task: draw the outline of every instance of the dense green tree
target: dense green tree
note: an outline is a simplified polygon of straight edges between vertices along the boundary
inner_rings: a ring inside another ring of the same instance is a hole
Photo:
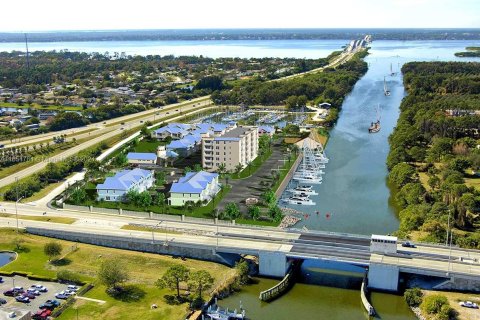
[[[107,287],[107,290],[112,290],[117,291],[121,288],[120,285],[125,282],[129,279],[129,275],[126,268],[125,264],[122,260],[118,259],[107,259],[101,262],[97,276],[100,282]]]
[[[188,287],[195,292],[196,292],[199,298],[202,298],[202,294],[205,290],[209,290],[213,285],[214,281],[214,279],[211,274],[207,271],[203,270],[199,270],[190,274],[189,280],[188,283]]]
[[[177,294],[177,298],[180,299],[180,284],[183,282],[188,282],[190,274],[190,270],[186,267],[182,265],[174,265],[169,268],[161,278],[156,281],[156,285],[161,288],[168,288],[172,290],[176,290]]]
[[[62,245],[59,243],[54,241],[50,241],[44,245],[44,254],[48,256],[50,261],[56,257],[60,256],[63,248],[62,249]]]

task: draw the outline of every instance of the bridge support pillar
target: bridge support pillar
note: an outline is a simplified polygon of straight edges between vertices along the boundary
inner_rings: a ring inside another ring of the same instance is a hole
[[[263,276],[274,277],[284,277],[286,274],[289,265],[285,254],[281,252],[259,252],[259,274]]]
[[[389,265],[384,264],[370,263],[368,274],[368,287],[375,289],[389,291],[398,291],[399,273],[399,269],[397,266]]]

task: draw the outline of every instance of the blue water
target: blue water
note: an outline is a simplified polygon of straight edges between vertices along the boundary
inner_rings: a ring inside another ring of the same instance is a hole
[[[349,43],[349,40],[234,40],[227,40],[223,41],[103,41],[81,42],[49,42],[29,43],[29,51],[42,50],[62,50],[105,53],[124,52],[128,55],[173,55],[177,56],[188,55],[204,56],[213,58],[222,57],[258,58],[265,57],[319,58],[328,56],[332,51],[341,50],[343,46]],[[25,51],[25,43],[0,43],[0,51]]]
[[[14,253],[10,252],[0,252],[0,267],[4,266],[5,265],[14,260],[16,255]]]
[[[357,82],[352,92],[344,101],[338,122],[332,131],[326,149],[326,153],[330,161],[324,170],[323,183],[314,187],[320,195],[310,197],[316,202],[315,206],[289,205],[291,207],[309,214],[308,218],[301,222],[296,226],[320,230],[366,234],[378,233],[386,234],[398,229],[397,209],[392,205],[390,190],[387,184],[387,173],[386,160],[389,150],[388,138],[397,122],[400,104],[405,94],[401,74],[390,76],[390,64],[397,73],[403,64],[410,61],[480,61],[480,58],[467,59],[455,57],[453,53],[464,50],[466,46],[479,46],[480,41],[373,41],[369,55],[365,60],[369,65],[369,70],[361,80]],[[375,106],[380,105],[381,131],[375,134],[368,134],[368,128],[371,122],[376,120]],[[384,75],[392,95],[386,98],[383,93],[383,83]]]

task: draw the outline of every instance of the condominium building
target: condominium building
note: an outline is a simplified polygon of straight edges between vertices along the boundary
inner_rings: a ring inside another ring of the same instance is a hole
[[[228,128],[216,134],[208,133],[202,135],[202,164],[203,168],[209,171],[216,171],[222,163],[225,164],[225,169],[231,171],[235,170],[236,166],[240,164],[244,167],[256,158],[258,153],[258,127],[238,126],[240,127]]]

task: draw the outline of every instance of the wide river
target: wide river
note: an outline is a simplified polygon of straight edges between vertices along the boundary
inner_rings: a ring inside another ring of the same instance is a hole
[[[398,226],[397,212],[390,199],[390,191],[386,182],[387,171],[385,163],[389,148],[387,140],[397,121],[401,101],[405,94],[399,70],[404,63],[411,61],[457,60],[468,61],[454,56],[455,52],[463,50],[467,46],[480,46],[480,41],[374,41],[368,57],[369,70],[357,84],[344,102],[338,123],[332,131],[326,150],[327,155],[330,159],[322,185],[318,186],[319,195],[313,198],[318,204],[313,207],[295,207],[311,215],[299,225],[312,229],[367,234],[376,233],[385,234],[396,230]],[[352,320],[367,318],[360,301],[360,289],[362,270],[351,266],[342,266],[343,271],[331,271],[336,265],[306,261],[302,268],[302,279],[287,295],[271,303],[261,303],[258,299],[259,292],[274,285],[278,280],[258,279],[258,283],[246,287],[240,292],[220,302],[223,307],[238,308],[240,301],[247,311],[247,316],[252,319],[272,319],[276,320],[307,319]],[[283,41],[144,41],[29,43],[30,50],[62,50],[96,52],[124,52],[128,54],[191,55],[202,55],[212,57],[283,57],[312,58],[323,57],[347,44],[349,40],[310,41],[287,40]],[[402,296],[379,293],[372,293],[372,302],[382,320],[411,320],[416,319],[406,305]],[[367,128],[376,117],[375,108],[378,104],[380,108],[382,129],[378,134],[368,134]],[[0,51],[24,50],[24,43],[0,43]],[[384,76],[392,94],[388,97],[383,96],[383,82]],[[390,77],[390,64],[397,75]],[[330,218],[326,219],[326,213],[330,213]]]

